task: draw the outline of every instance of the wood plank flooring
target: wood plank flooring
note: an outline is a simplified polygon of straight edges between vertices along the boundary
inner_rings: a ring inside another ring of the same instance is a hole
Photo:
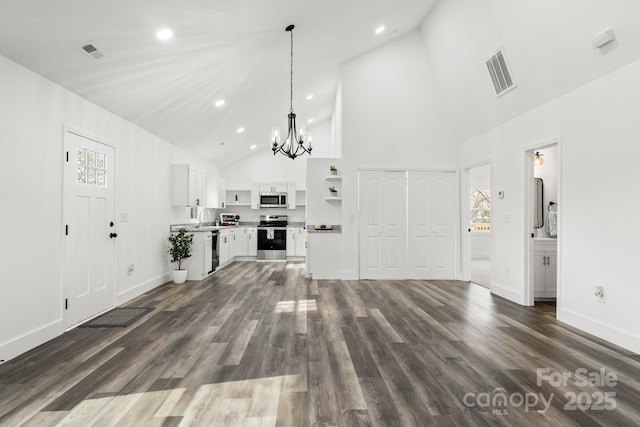
[[[316,281],[305,279],[302,264],[236,262],[207,280],[180,285],[166,284],[130,302],[127,306],[156,308],[128,328],[78,328],[0,366],[0,426],[13,426],[489,426],[640,426],[640,356],[557,322],[553,303],[526,309],[491,295],[486,289],[464,282],[434,281]],[[574,372],[582,367],[586,373],[604,372],[617,374],[616,385],[592,386],[580,384]],[[546,379],[538,384],[537,369],[547,369],[551,379],[558,373],[570,373],[565,385]],[[575,410],[564,408],[576,395]],[[615,410],[598,410],[599,404],[609,408],[615,403]]]

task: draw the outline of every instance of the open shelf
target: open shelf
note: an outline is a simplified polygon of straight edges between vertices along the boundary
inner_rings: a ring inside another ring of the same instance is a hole
[[[325,201],[342,201],[342,197],[336,197],[330,196],[332,197],[327,197],[326,196]]]
[[[326,176],[325,180],[335,182],[341,181],[342,177],[336,175]]]

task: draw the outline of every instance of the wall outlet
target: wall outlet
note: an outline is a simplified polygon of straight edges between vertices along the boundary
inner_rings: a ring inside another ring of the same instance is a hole
[[[130,277],[135,270],[135,268],[134,264],[129,264],[127,268],[127,273]]]
[[[595,288],[594,286],[594,295],[599,301],[603,303],[607,301],[605,301],[604,287],[600,286],[596,286]]]

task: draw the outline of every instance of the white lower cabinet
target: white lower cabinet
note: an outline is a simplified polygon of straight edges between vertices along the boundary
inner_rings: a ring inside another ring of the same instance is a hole
[[[257,227],[246,227],[247,245],[247,256],[257,256]]]
[[[307,233],[305,227],[300,227],[295,230],[297,231],[296,236],[296,243],[295,241],[296,248],[296,256],[302,256],[306,257],[306,251]]]
[[[212,263],[212,236],[210,232],[194,232],[193,235],[192,252],[191,256],[183,261],[183,268],[188,270],[187,276],[187,280],[201,280],[209,275]]]
[[[534,239],[534,264],[533,268],[534,280],[534,298],[556,298],[557,294],[557,241],[554,239]]]
[[[289,257],[306,257],[306,230],[302,227],[287,227],[286,255]]]
[[[230,230],[221,230],[218,237],[219,259],[219,265],[223,266],[230,261]]]

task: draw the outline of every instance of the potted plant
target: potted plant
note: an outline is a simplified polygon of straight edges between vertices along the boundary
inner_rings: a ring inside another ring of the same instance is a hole
[[[337,191],[334,186],[330,186],[332,187],[329,187],[330,195],[335,197],[336,195],[337,197]]]
[[[336,166],[332,165],[330,167],[330,171],[331,175],[337,175],[337,170]]]
[[[172,273],[173,282],[176,284],[181,284],[185,282],[187,277],[187,270],[182,268],[182,261],[191,256],[191,252],[193,239],[193,234],[187,234],[186,229],[182,228],[177,233],[171,234],[168,238],[170,244],[168,252],[171,256],[171,263],[178,263],[178,269],[174,269]]]

